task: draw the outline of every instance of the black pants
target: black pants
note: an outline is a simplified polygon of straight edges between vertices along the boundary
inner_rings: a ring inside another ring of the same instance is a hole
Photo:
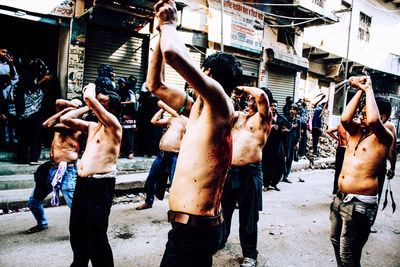
[[[174,267],[205,267],[212,266],[212,257],[218,250],[222,236],[222,225],[210,227],[211,226],[190,226],[179,223],[172,223],[172,230],[169,231],[168,236],[168,240],[166,247],[160,266],[165,267],[169,266]]]
[[[135,130],[132,128],[124,128],[123,131],[122,139],[121,144],[121,152],[125,153],[127,155],[134,153],[134,140]]]
[[[263,185],[265,188],[269,188],[270,186],[274,187],[278,186],[277,185],[280,181],[282,177],[282,173],[278,172],[263,172]]]
[[[299,147],[299,156],[305,156],[307,151],[307,123],[301,123],[301,139]]]
[[[321,129],[315,128],[312,129],[313,146],[313,152],[314,154],[318,152],[318,149],[319,139],[322,133]]]
[[[36,112],[27,118],[16,120],[16,136],[18,141],[17,148],[17,163],[26,163],[29,161],[38,161],[40,157],[41,149],[41,135],[42,119],[41,112]],[[28,161],[28,148],[30,148],[30,156]]]
[[[259,210],[261,210],[262,201],[261,197],[262,191],[262,177],[261,164],[251,164],[240,167],[231,166],[224,187],[222,200],[221,204],[222,204],[224,220],[224,234],[221,246],[225,244],[230,234],[232,216],[235,208],[236,201],[238,201],[239,207],[239,235],[243,256],[256,259],[258,254],[257,245],[258,230],[257,225],[259,218]]]
[[[89,258],[94,267],[99,266],[109,267],[114,265],[112,251],[108,241],[107,235],[108,221],[114,193],[115,183],[115,178],[101,178],[103,179],[77,177],[76,186],[71,209],[70,226],[70,241],[74,256],[72,266],[88,266]]]
[[[344,147],[338,146],[336,151],[335,168],[335,176],[333,186],[333,190],[332,194],[336,194],[338,190],[338,181],[340,173],[341,173],[344,156],[346,149],[346,147]]]

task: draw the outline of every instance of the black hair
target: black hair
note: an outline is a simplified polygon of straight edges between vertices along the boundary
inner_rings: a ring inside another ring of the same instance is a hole
[[[273,97],[272,92],[267,88],[263,87],[260,89],[264,90],[267,95],[269,102],[270,103],[272,103],[273,99]]]
[[[113,91],[114,89],[111,79],[107,77],[103,76],[99,76],[95,81],[96,90],[96,94],[97,94],[103,89],[110,90],[108,91]]]
[[[112,76],[113,69],[111,65],[107,64],[101,64],[98,68],[98,75],[100,76],[104,76],[109,78],[113,77]]]
[[[278,101],[274,99],[272,99],[271,101],[271,105],[273,103],[278,103]]]
[[[286,103],[293,102],[293,99],[291,102],[290,100],[294,97],[290,96],[287,96],[286,99]]]
[[[291,109],[295,109],[294,110],[298,111],[298,106],[296,104],[292,104],[291,107]]]
[[[237,86],[242,84],[242,76],[243,72],[241,64],[239,60],[233,55],[228,53],[222,52],[216,52],[206,58],[203,64],[204,70],[210,69],[210,73],[212,74],[212,78],[222,85],[221,86],[224,88],[225,93],[229,96],[231,95],[233,89]]]
[[[109,106],[110,110],[113,110],[114,115],[118,118],[120,114],[121,110],[121,98],[116,92],[109,90],[105,89],[101,89],[98,93],[99,94],[101,94],[109,96]]]
[[[49,71],[47,65],[39,58],[35,58],[31,60],[28,65],[29,71],[31,71],[33,78],[38,78],[36,79],[41,80],[45,75],[49,74]]]
[[[389,100],[385,98],[381,97],[376,97],[375,99],[380,115],[386,115],[386,119],[389,119],[391,114],[391,104]]]

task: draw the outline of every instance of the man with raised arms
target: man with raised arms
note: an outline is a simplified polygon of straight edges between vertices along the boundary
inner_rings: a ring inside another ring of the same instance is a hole
[[[236,202],[239,204],[239,231],[240,241],[244,258],[241,266],[256,266],[258,253],[257,248],[257,224],[259,217],[259,210],[262,210],[262,187],[263,183],[262,170],[262,150],[265,144],[271,129],[272,113],[269,107],[269,101],[267,95],[263,90],[252,87],[238,87],[248,95],[248,99],[249,113],[237,112],[237,115],[232,132],[233,142],[233,148],[232,165],[229,171],[224,187],[222,201],[223,214],[226,227],[222,244],[223,246],[227,240],[230,233],[231,221]]]
[[[382,122],[384,116],[389,117],[391,108],[387,100],[380,98],[375,99],[371,81],[369,77],[351,77],[349,81],[350,85],[358,89],[356,93],[345,109],[341,117],[341,123],[350,136],[344,158],[342,170],[339,177],[338,185],[339,189],[332,202],[330,215],[331,225],[331,239],[334,249],[338,266],[359,266],[363,247],[368,239],[370,231],[378,206],[378,176],[386,161],[393,139],[392,133]],[[366,104],[360,117],[360,124],[354,121],[353,116],[363,94],[365,94]]]
[[[174,110],[161,101],[158,101],[158,105],[160,109],[152,118],[151,123],[157,126],[162,127],[167,129],[161,138],[159,145],[160,152],[158,154],[152,165],[145,184],[146,194],[145,203],[135,208],[138,210],[152,208],[154,200],[154,196],[162,200],[163,199],[168,176],[171,184],[173,179],[178,155],[182,138],[184,134],[187,121],[187,117],[180,115]],[[166,111],[172,116],[168,118],[164,118],[163,115]]]
[[[155,6],[155,10],[161,35],[159,44],[154,51],[147,78],[146,85],[149,90],[173,109],[184,112],[190,111],[185,133],[181,145],[169,198],[170,210],[168,214],[172,225],[161,266],[212,266],[212,256],[218,249],[222,235],[221,224],[223,220],[221,213],[221,202],[223,186],[232,158],[232,140],[231,131],[234,119],[234,109],[229,97],[230,93],[241,81],[242,69],[239,61],[232,55],[225,53],[216,53],[206,58],[202,70],[192,62],[185,46],[179,39],[176,29],[177,23],[177,11],[174,1],[159,1]],[[198,97],[194,103],[182,90],[176,90],[165,85],[160,78],[163,60],[171,66],[191,85]]]
[[[82,102],[78,99],[67,100],[61,99],[56,100],[56,109],[57,113],[46,120],[42,125],[46,128],[55,131],[50,152],[50,161],[40,165],[35,173],[35,187],[29,201],[28,205],[38,224],[27,231],[28,235],[34,233],[47,229],[48,225],[47,221],[44,215],[44,210],[42,204],[47,195],[52,191],[54,192],[52,202],[53,205],[58,205],[58,190],[61,189],[64,198],[68,206],[71,207],[75,187],[77,171],[76,163],[78,156],[79,139],[81,132],[66,126],[60,122],[60,117],[70,111],[82,106]],[[52,181],[55,181],[54,186]]]
[[[72,205],[70,223],[70,241],[74,256],[71,266],[87,266],[90,258],[93,266],[113,266],[113,260],[112,251],[107,238],[108,219],[112,203],[115,185],[116,169],[122,134],[122,128],[117,118],[121,107],[120,98],[115,92],[101,88],[96,96],[95,84],[90,84],[83,89],[84,100],[88,106],[80,109],[71,111],[61,117],[61,122],[70,127],[87,133],[88,137],[85,150],[78,167],[78,174],[74,198]],[[98,118],[98,122],[90,122],[78,119],[79,116],[89,111],[90,108]]]

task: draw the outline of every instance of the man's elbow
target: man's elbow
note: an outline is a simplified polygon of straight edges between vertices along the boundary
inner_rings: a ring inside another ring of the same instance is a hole
[[[176,60],[179,55],[175,49],[172,48],[168,49],[169,48],[162,50],[162,53],[164,60],[166,63],[167,64],[173,66],[176,61]]]

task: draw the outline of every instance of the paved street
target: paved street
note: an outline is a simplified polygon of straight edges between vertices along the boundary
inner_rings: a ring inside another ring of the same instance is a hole
[[[263,193],[263,210],[260,215],[259,230],[259,266],[285,267],[290,266],[335,266],[334,254],[329,239],[329,206],[331,197],[333,170],[310,170],[293,173],[290,177],[292,184],[280,183],[281,192],[271,191]],[[72,258],[68,230],[69,210],[66,206],[44,209],[49,222],[49,229],[43,232],[27,236],[23,232],[35,224],[34,219],[30,212],[17,213],[0,216],[0,266],[69,266]],[[117,204],[112,207],[109,230],[110,243],[112,247],[116,266],[158,266],[163,253],[169,227],[166,217],[168,201],[156,201],[152,209],[140,211],[134,209],[140,203]],[[378,233],[372,233],[363,252],[362,267],[384,266],[389,267],[400,266],[400,218],[398,210],[392,215],[391,201],[384,211],[380,210],[375,225]],[[235,211],[231,235],[226,247],[214,256],[214,266],[237,266],[241,255],[238,233],[238,217]],[[392,183],[392,189],[398,205],[400,205],[400,165],[398,161],[397,174]],[[303,178],[306,182],[299,182],[299,178]]]

